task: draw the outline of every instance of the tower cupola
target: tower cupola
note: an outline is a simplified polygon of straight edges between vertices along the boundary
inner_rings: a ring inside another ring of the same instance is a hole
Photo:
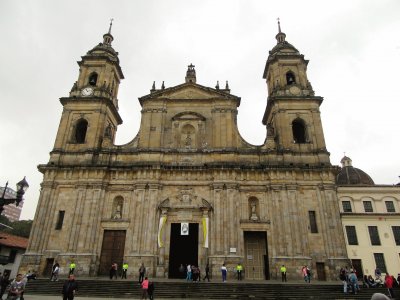
[[[187,74],[186,72],[185,82],[188,83],[196,83],[196,75],[195,66],[192,64],[191,63],[188,67]]]

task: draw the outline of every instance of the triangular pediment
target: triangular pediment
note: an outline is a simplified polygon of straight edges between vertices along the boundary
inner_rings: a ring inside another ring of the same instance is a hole
[[[226,90],[219,90],[191,83],[186,83],[174,87],[168,88],[161,90],[157,90],[148,95],[141,97],[140,100],[153,99],[171,99],[178,100],[180,99],[185,100],[194,99],[198,100],[205,99],[203,100],[220,98],[225,99],[234,99],[240,101],[239,97],[232,95]]]

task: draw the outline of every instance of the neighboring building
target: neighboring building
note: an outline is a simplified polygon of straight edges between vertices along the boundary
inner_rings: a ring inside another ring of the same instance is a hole
[[[289,278],[299,278],[299,271],[304,264],[311,266],[316,279],[336,280],[340,267],[348,262],[336,193],[335,178],[338,168],[331,164],[325,142],[319,108],[324,98],[315,95],[307,76],[307,59],[292,45],[285,40],[286,35],[278,28],[277,43],[269,53],[263,77],[267,83],[268,100],[262,121],[266,128],[266,142],[259,146],[250,145],[240,136],[237,126],[237,114],[241,99],[231,94],[229,86],[211,88],[198,84],[194,65],[189,66],[183,84],[157,90],[154,85],[149,94],[139,98],[142,116],[140,130],[131,142],[118,146],[114,144],[117,129],[122,120],[118,112],[118,88],[123,76],[117,53],[111,45],[113,38],[110,32],[103,36],[104,40],[83,56],[79,64],[79,76],[69,95],[60,99],[63,111],[49,163],[38,166],[44,177],[27,252],[24,256],[22,270],[34,269],[46,275],[56,259],[64,268],[73,260],[77,265],[77,273],[94,276],[108,273],[111,263],[126,261],[132,266],[129,270],[134,276],[143,261],[150,277],[179,277],[179,264],[198,264],[202,270],[208,262],[215,277],[224,262],[231,271],[240,261],[244,266],[246,279],[275,279],[282,264],[286,265]]]
[[[14,278],[17,274],[23,254],[24,254],[28,244],[28,239],[21,237],[5,233],[0,231],[0,271],[2,274],[6,273],[10,274],[10,278]]]
[[[17,207],[15,203],[7,205],[4,206],[4,211],[3,209],[2,215],[6,216],[9,220],[13,222],[15,221],[19,221],[24,202],[25,201],[21,201]],[[3,195],[3,192],[5,198],[16,198],[17,194],[17,192],[12,189],[8,187],[7,186],[5,193],[4,192],[4,187],[0,187],[0,195]]]
[[[352,162],[350,158],[344,157],[341,161],[343,167],[337,176],[337,182],[338,186],[337,190],[344,232],[346,239],[348,255],[359,276],[365,275],[374,275],[375,268],[378,266],[383,273],[389,272],[389,274],[396,275],[400,272],[400,185],[379,185],[374,183],[370,176],[363,171],[352,166]]]

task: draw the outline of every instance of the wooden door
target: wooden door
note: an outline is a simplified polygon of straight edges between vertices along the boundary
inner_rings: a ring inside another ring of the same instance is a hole
[[[264,232],[245,232],[245,264],[244,269],[245,279],[252,280],[260,280],[265,279],[265,272],[264,268],[265,266],[264,257],[266,257],[266,241]]]
[[[44,270],[43,275],[48,276],[50,277],[52,273],[52,268],[54,264],[54,258],[47,258],[46,261],[46,265]]]
[[[316,263],[317,272],[317,276],[318,280],[322,281],[326,281],[325,267],[324,264],[325,263],[319,262]]]
[[[352,268],[355,269],[356,273],[358,278],[363,278],[364,274],[363,273],[362,263],[361,259],[352,259],[351,261],[352,265]]]
[[[117,263],[119,272],[121,271],[123,260],[126,235],[126,230],[105,230],[104,232],[102,248],[101,253],[99,270],[98,275],[108,275],[112,263]]]

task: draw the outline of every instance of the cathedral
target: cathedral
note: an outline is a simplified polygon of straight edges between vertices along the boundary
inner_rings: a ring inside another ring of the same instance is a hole
[[[179,265],[198,265],[203,272],[207,263],[213,275],[219,277],[221,265],[225,264],[230,272],[239,262],[243,265],[246,280],[276,279],[282,264],[286,266],[289,278],[299,278],[299,270],[306,265],[312,268],[315,278],[321,280],[336,280],[339,268],[349,263],[341,221],[335,181],[339,168],[331,164],[322,127],[320,109],[324,97],[317,96],[307,77],[307,59],[288,41],[279,26],[276,45],[269,52],[263,75],[268,99],[262,121],[267,132],[263,145],[251,145],[240,136],[237,126],[237,116],[241,98],[231,93],[228,85],[209,87],[197,83],[195,65],[189,65],[181,84],[171,87],[151,88],[150,93],[139,98],[142,109],[139,133],[128,143],[120,146],[114,143],[118,127],[122,122],[118,108],[118,88],[124,77],[118,56],[112,45],[111,28],[103,37],[103,41],[87,52],[78,63],[79,75],[68,96],[59,98],[63,109],[54,145],[48,162],[37,167],[43,175],[40,196],[27,251],[21,264],[21,270],[37,270],[39,274],[48,274],[56,261],[61,265],[62,274],[68,274],[68,264],[76,263],[76,274],[84,276],[99,276],[108,274],[111,264],[116,262],[120,267],[124,261],[129,264],[128,276],[137,276],[137,271],[142,262],[146,267],[148,276],[160,278],[180,278]]]

